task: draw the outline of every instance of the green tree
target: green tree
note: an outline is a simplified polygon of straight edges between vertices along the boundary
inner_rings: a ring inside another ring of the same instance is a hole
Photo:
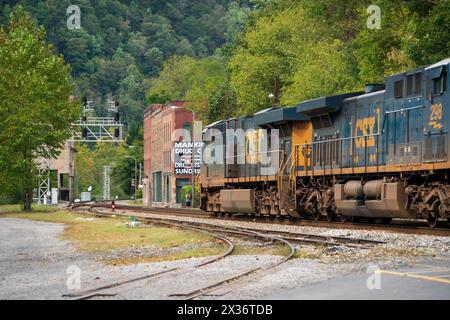
[[[6,30],[0,28],[0,128],[0,171],[3,176],[13,176],[17,178],[23,191],[23,208],[27,211],[31,211],[34,185],[35,159],[39,157],[52,158],[56,157],[70,134],[69,127],[79,113],[78,105],[70,99],[73,89],[69,66],[65,64],[63,58],[54,54],[53,47],[45,42],[45,29],[36,27],[32,19],[28,17],[22,7],[18,7],[9,17],[9,24]]]
[[[425,15],[417,26],[416,39],[410,43],[408,52],[418,65],[424,65],[431,64],[444,59],[450,57],[450,1],[446,0],[441,0],[428,11],[426,9],[428,8],[419,7],[417,11],[429,13]]]
[[[381,29],[370,29],[366,27],[368,13],[364,10],[359,11],[360,30],[353,42],[355,47],[355,54],[359,69],[359,75],[363,83],[370,83],[383,82],[385,76],[406,71],[416,66],[408,50],[410,46],[415,41],[415,32],[418,22],[417,15],[413,13],[408,5],[403,5],[398,1],[393,2],[386,0],[373,2],[381,7],[382,16]]]
[[[359,80],[356,76],[358,73],[357,65],[350,49],[345,46],[339,39],[332,42],[320,42],[304,49],[305,53],[298,58],[298,67],[289,78],[290,84],[286,89],[282,97],[282,105],[296,105],[299,101],[303,101],[323,96],[343,93],[355,91],[361,86]]]
[[[253,27],[248,29],[228,64],[231,74],[231,87],[235,93],[239,110],[239,114],[243,115],[257,111],[272,105],[269,95],[274,92],[274,82],[276,78],[281,78],[281,93],[286,91],[292,83],[292,76],[299,67],[299,62],[301,58],[313,44],[328,39],[327,25],[317,19],[312,19],[301,5],[297,4],[274,12],[269,11],[267,16],[262,16],[250,22]]]
[[[163,103],[169,100],[182,100],[189,101],[191,109],[201,118],[208,121],[210,117],[209,103],[213,98],[221,95],[224,91],[222,85],[228,83],[227,73],[223,59],[219,57],[211,57],[200,59],[185,56],[183,57],[174,56],[166,62],[159,78],[153,80],[147,93],[147,98],[150,103]]]

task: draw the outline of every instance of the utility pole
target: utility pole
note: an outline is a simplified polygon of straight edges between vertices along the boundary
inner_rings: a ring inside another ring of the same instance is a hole
[[[75,147],[75,143],[71,140],[69,143],[69,203],[71,204],[74,202],[75,198],[75,193],[74,189],[75,185],[75,173],[74,166],[75,168],[74,154],[76,151]]]
[[[103,177],[103,200],[110,200],[110,166],[104,166]]]
[[[137,200],[137,181],[137,158],[130,156],[124,156],[127,158],[134,159],[135,163],[135,167],[134,184],[134,201],[136,204]]]
[[[138,186],[141,186],[142,184],[142,163],[139,163],[139,182]]]

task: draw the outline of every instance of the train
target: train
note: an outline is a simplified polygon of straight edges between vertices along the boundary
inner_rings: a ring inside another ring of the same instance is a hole
[[[272,107],[252,115],[219,121],[208,126],[203,130],[204,156],[199,181],[201,210],[217,214],[243,214],[273,217],[286,217],[348,221],[367,220],[371,222],[388,223],[395,218],[412,220],[425,219],[431,229],[450,220],[450,163],[448,159],[450,107],[449,78],[450,58],[435,64],[386,77],[384,83],[366,85],[364,91],[322,97],[303,102],[291,107]]]

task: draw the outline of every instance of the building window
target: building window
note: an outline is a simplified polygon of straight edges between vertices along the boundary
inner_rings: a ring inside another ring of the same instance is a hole
[[[165,202],[171,202],[171,178],[170,174],[164,174],[164,182],[165,198]]]
[[[152,174],[153,193],[153,202],[162,202],[162,172],[156,172]]]
[[[177,204],[181,204],[183,202],[182,195],[182,190],[184,186],[189,186],[190,184],[190,180],[188,179],[177,179],[176,182],[176,202]]]
[[[186,141],[191,141],[192,131],[192,123],[188,122],[185,122],[183,126],[183,140]]]
[[[166,168],[170,168],[171,166],[171,151],[164,151],[163,156],[164,154],[164,167]]]

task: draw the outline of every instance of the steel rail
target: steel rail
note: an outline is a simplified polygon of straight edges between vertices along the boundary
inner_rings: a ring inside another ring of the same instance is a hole
[[[152,279],[171,273],[182,270],[182,268],[178,267],[163,271],[129,279],[98,287],[74,293],[63,295],[65,297],[75,298],[75,300],[87,300],[95,297],[104,296],[114,296],[119,293],[108,293],[112,289],[116,289],[125,285],[145,280]],[[226,243],[228,247],[224,253],[205,262],[195,265],[194,268],[200,268],[219,261],[232,254],[235,248],[234,243],[229,239],[221,235],[206,231],[199,228],[184,226],[178,226],[178,227],[203,233]],[[105,216],[109,216],[99,211],[93,210],[90,206],[90,211],[98,215]],[[169,225],[170,224],[161,222],[161,224]],[[81,205],[76,208],[84,207]]]
[[[288,255],[279,261],[271,264],[265,267],[257,267],[240,274],[231,277],[217,282],[207,286],[195,290],[188,293],[176,294],[171,294],[170,297],[179,297],[183,298],[187,300],[193,300],[197,298],[222,288],[229,285],[249,279],[259,274],[260,273],[265,272],[281,265],[285,263],[294,257],[296,250],[294,246],[291,243],[284,239],[273,236],[252,231],[247,231],[247,236],[256,237],[280,242],[289,247],[290,251]],[[237,231],[241,231],[241,229],[232,227],[229,229],[233,229]]]
[[[360,229],[371,230],[375,229],[405,233],[415,233],[442,236],[450,236],[450,225],[444,225],[438,228],[430,229],[426,224],[421,221],[398,221],[394,220],[391,224],[383,224],[348,222],[343,223],[339,222],[319,221],[286,217],[288,219],[283,219],[283,217],[263,216],[256,216],[250,217],[238,214],[226,219],[247,221],[250,220],[257,220],[254,222],[267,223],[280,223],[280,221],[286,224],[297,226],[314,226],[330,228],[351,229]],[[116,209],[131,210],[142,212],[158,214],[182,216],[189,216],[206,219],[223,219],[223,217],[209,213],[194,209],[150,208],[135,206],[116,205]],[[105,203],[102,207],[109,208]]]
[[[178,221],[170,220],[168,223],[167,219],[151,217],[137,217],[137,220],[146,223],[159,224],[192,230],[208,234],[212,234],[224,238],[216,233],[218,232],[225,233],[230,233],[236,236],[257,238],[266,240],[277,241],[289,247],[290,251],[288,255],[279,261],[263,268],[259,267],[254,268],[246,272],[218,282],[214,284],[194,291],[187,294],[169,295],[172,296],[182,296],[189,300],[194,299],[205,294],[218,289],[225,285],[246,279],[260,271],[266,271],[274,268],[290,260],[295,254],[296,250],[294,246],[285,239],[251,230],[227,226],[217,226],[201,223],[189,223],[185,221]],[[84,300],[92,298],[96,296],[112,296],[117,295],[107,291],[111,289],[115,289],[121,285],[114,285],[90,290],[84,295],[78,298],[78,300]],[[87,204],[76,207],[88,206],[93,213],[103,216],[109,216],[103,212],[92,209],[97,205]],[[141,277],[130,281],[126,281],[125,284],[142,280],[154,277],[156,275],[150,275],[146,277]],[[214,259],[198,265],[195,267],[201,267],[220,260],[214,257]],[[234,245],[227,250],[223,257],[230,255],[234,249]],[[180,270],[180,268],[175,269],[167,272],[164,274]],[[229,244],[233,245],[230,240]]]

